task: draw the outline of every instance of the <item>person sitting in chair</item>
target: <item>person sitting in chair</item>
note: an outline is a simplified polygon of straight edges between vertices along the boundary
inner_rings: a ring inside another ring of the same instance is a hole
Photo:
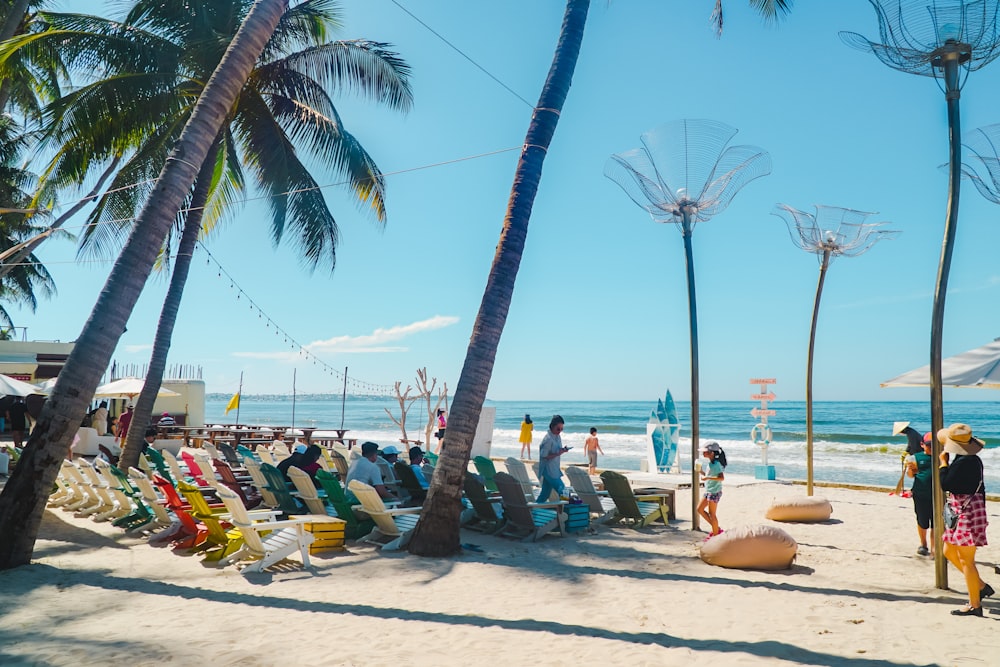
[[[379,448],[378,444],[369,441],[362,444],[361,451],[361,457],[354,461],[349,469],[345,483],[349,484],[352,480],[357,480],[373,487],[382,499],[397,500],[396,496],[386,487],[380,470],[376,462]]]
[[[410,466],[422,488],[429,489],[429,483],[424,474],[422,468],[424,461],[424,453],[418,445],[410,448],[408,453],[410,461]]]
[[[288,468],[294,466],[307,473],[310,477],[317,488],[321,488],[321,485],[316,478],[316,472],[322,468],[318,461],[322,454],[321,448],[317,445],[303,446],[303,451],[296,450],[295,452],[278,463],[276,467],[281,471],[287,481],[291,481],[288,475]]]

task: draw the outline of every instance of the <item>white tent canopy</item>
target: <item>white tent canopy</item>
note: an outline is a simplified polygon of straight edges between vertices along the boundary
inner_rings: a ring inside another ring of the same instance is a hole
[[[984,346],[941,360],[942,386],[1000,389],[1000,337]],[[930,366],[926,365],[882,383],[880,387],[926,387],[930,385]]]
[[[13,378],[0,373],[0,396],[14,396],[25,397],[34,394],[45,395],[49,394],[46,390],[36,385]]]
[[[122,378],[103,385],[97,388],[94,395],[95,398],[108,398],[131,399],[140,394],[144,385],[144,379],[140,378]],[[177,392],[161,387],[157,395],[158,397],[179,396]]]

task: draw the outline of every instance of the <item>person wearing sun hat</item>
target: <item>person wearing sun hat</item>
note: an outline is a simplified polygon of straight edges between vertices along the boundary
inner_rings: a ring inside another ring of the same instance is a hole
[[[908,464],[915,455],[922,452],[922,436],[916,429],[911,426],[911,422],[907,421],[897,421],[893,423],[892,436],[903,435],[907,438],[907,447],[905,452],[901,457],[901,474],[895,489],[890,495],[897,494],[903,497],[910,497],[912,492],[904,490],[904,482],[907,475],[908,468]]]
[[[983,617],[982,598],[993,596],[994,589],[981,579],[975,564],[976,547],[988,545],[986,535],[988,522],[985,504],[985,495],[983,463],[978,454],[986,444],[972,435],[972,429],[966,424],[956,423],[938,431],[937,436],[943,450],[940,456],[939,469],[941,488],[949,493],[947,502],[958,516],[958,520],[953,529],[945,526],[942,538],[944,556],[963,574],[968,590],[969,602],[965,607],[951,611],[952,615]]]
[[[923,556],[932,555],[932,551],[928,549],[927,533],[933,521],[932,480],[933,470],[932,443],[933,433],[927,432],[922,439],[922,452],[906,456],[906,472],[909,477],[913,478],[912,495],[920,545],[917,550],[917,554]]]

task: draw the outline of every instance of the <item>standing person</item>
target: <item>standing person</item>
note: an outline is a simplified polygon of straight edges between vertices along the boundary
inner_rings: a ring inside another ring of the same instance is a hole
[[[927,532],[933,522],[932,513],[933,506],[932,499],[932,433],[928,432],[922,438],[922,451],[907,457],[907,475],[913,479],[912,496],[917,525],[917,529],[920,545],[917,550],[917,554],[923,556],[932,555],[932,551],[928,549]]]
[[[531,456],[531,446],[533,435],[533,423],[529,414],[525,414],[524,420],[521,424],[520,429],[519,441],[521,445],[521,458],[530,460]]]
[[[92,425],[100,436],[106,435],[108,432],[108,410],[106,401],[101,401],[98,407],[94,412],[92,416]]]
[[[903,497],[908,497],[912,493],[904,490],[904,481],[907,474],[907,458],[913,456],[922,451],[922,442],[923,438],[919,432],[911,426],[909,421],[894,422],[893,427],[892,435],[905,435],[907,438],[907,446],[906,451],[901,457],[901,474],[895,490],[890,495],[897,494]]]
[[[541,489],[536,502],[547,502],[552,491],[556,491],[561,497],[564,493],[566,487],[562,480],[562,473],[560,463],[561,455],[567,452],[571,448],[562,446],[561,435],[564,428],[564,419],[559,415],[554,415],[550,422],[549,429],[539,447],[539,475],[541,483]]]
[[[722,483],[724,479],[724,469],[727,465],[725,453],[717,442],[712,441],[706,444],[702,453],[708,460],[708,465],[703,468],[703,478],[705,482],[705,489],[703,497],[697,508],[698,514],[710,523],[711,529],[710,538],[723,532],[719,527],[717,512],[717,507],[722,495]]]
[[[984,472],[983,463],[977,454],[984,448],[984,442],[972,436],[972,429],[966,424],[956,423],[938,432],[937,437],[944,447],[940,456],[939,471],[942,489],[949,492],[948,504],[957,515],[957,521],[953,528],[945,524],[942,538],[944,555],[963,575],[967,586],[969,603],[961,609],[952,610],[951,615],[983,617],[982,598],[993,596],[994,589],[981,579],[975,564],[976,547],[987,545],[987,530],[988,522],[985,501]]]
[[[602,456],[604,453],[599,444],[596,428],[592,427],[590,430],[590,435],[586,438],[584,450],[588,460],[590,475],[595,475],[598,457],[599,452]]]
[[[437,441],[436,453],[440,453],[447,424],[444,409],[438,409],[437,412],[438,431],[436,433]]]
[[[117,427],[117,435],[118,441],[123,447],[127,437],[128,430],[133,416],[134,407],[132,403],[129,403],[126,408],[126,412],[119,416]]]
[[[15,448],[22,448],[26,429],[26,415],[27,409],[23,397],[16,397],[12,405],[8,408],[7,417],[10,422],[12,431],[12,437]]]

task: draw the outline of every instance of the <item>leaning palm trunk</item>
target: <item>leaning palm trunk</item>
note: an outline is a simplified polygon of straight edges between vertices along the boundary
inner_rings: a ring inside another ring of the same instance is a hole
[[[29,563],[49,492],[87,406],[121,336],[171,224],[190,191],[196,175],[233,104],[288,5],[287,0],[257,0],[203,92],[132,231],[85,326],[34,428],[16,470],[0,495],[0,570]]]
[[[409,546],[410,552],[425,556],[443,556],[460,550],[459,530],[460,499],[475,432],[490,381],[501,334],[505,323],[526,238],[528,224],[545,157],[571,84],[580,49],[589,8],[589,0],[567,0],[567,6],[557,47],[547,80],[533,114],[516,172],[501,235],[456,391],[441,452],[419,522]]]
[[[129,428],[120,463],[123,470],[137,465],[146,430],[150,424],[150,418],[156,398],[162,383],[173,332],[197,241],[201,231],[205,205],[211,192],[212,178],[220,148],[220,141],[217,137],[202,165],[196,181],[189,210],[186,215],[182,235],[179,243],[169,286],[161,312],[143,388],[135,404],[134,416]]]

